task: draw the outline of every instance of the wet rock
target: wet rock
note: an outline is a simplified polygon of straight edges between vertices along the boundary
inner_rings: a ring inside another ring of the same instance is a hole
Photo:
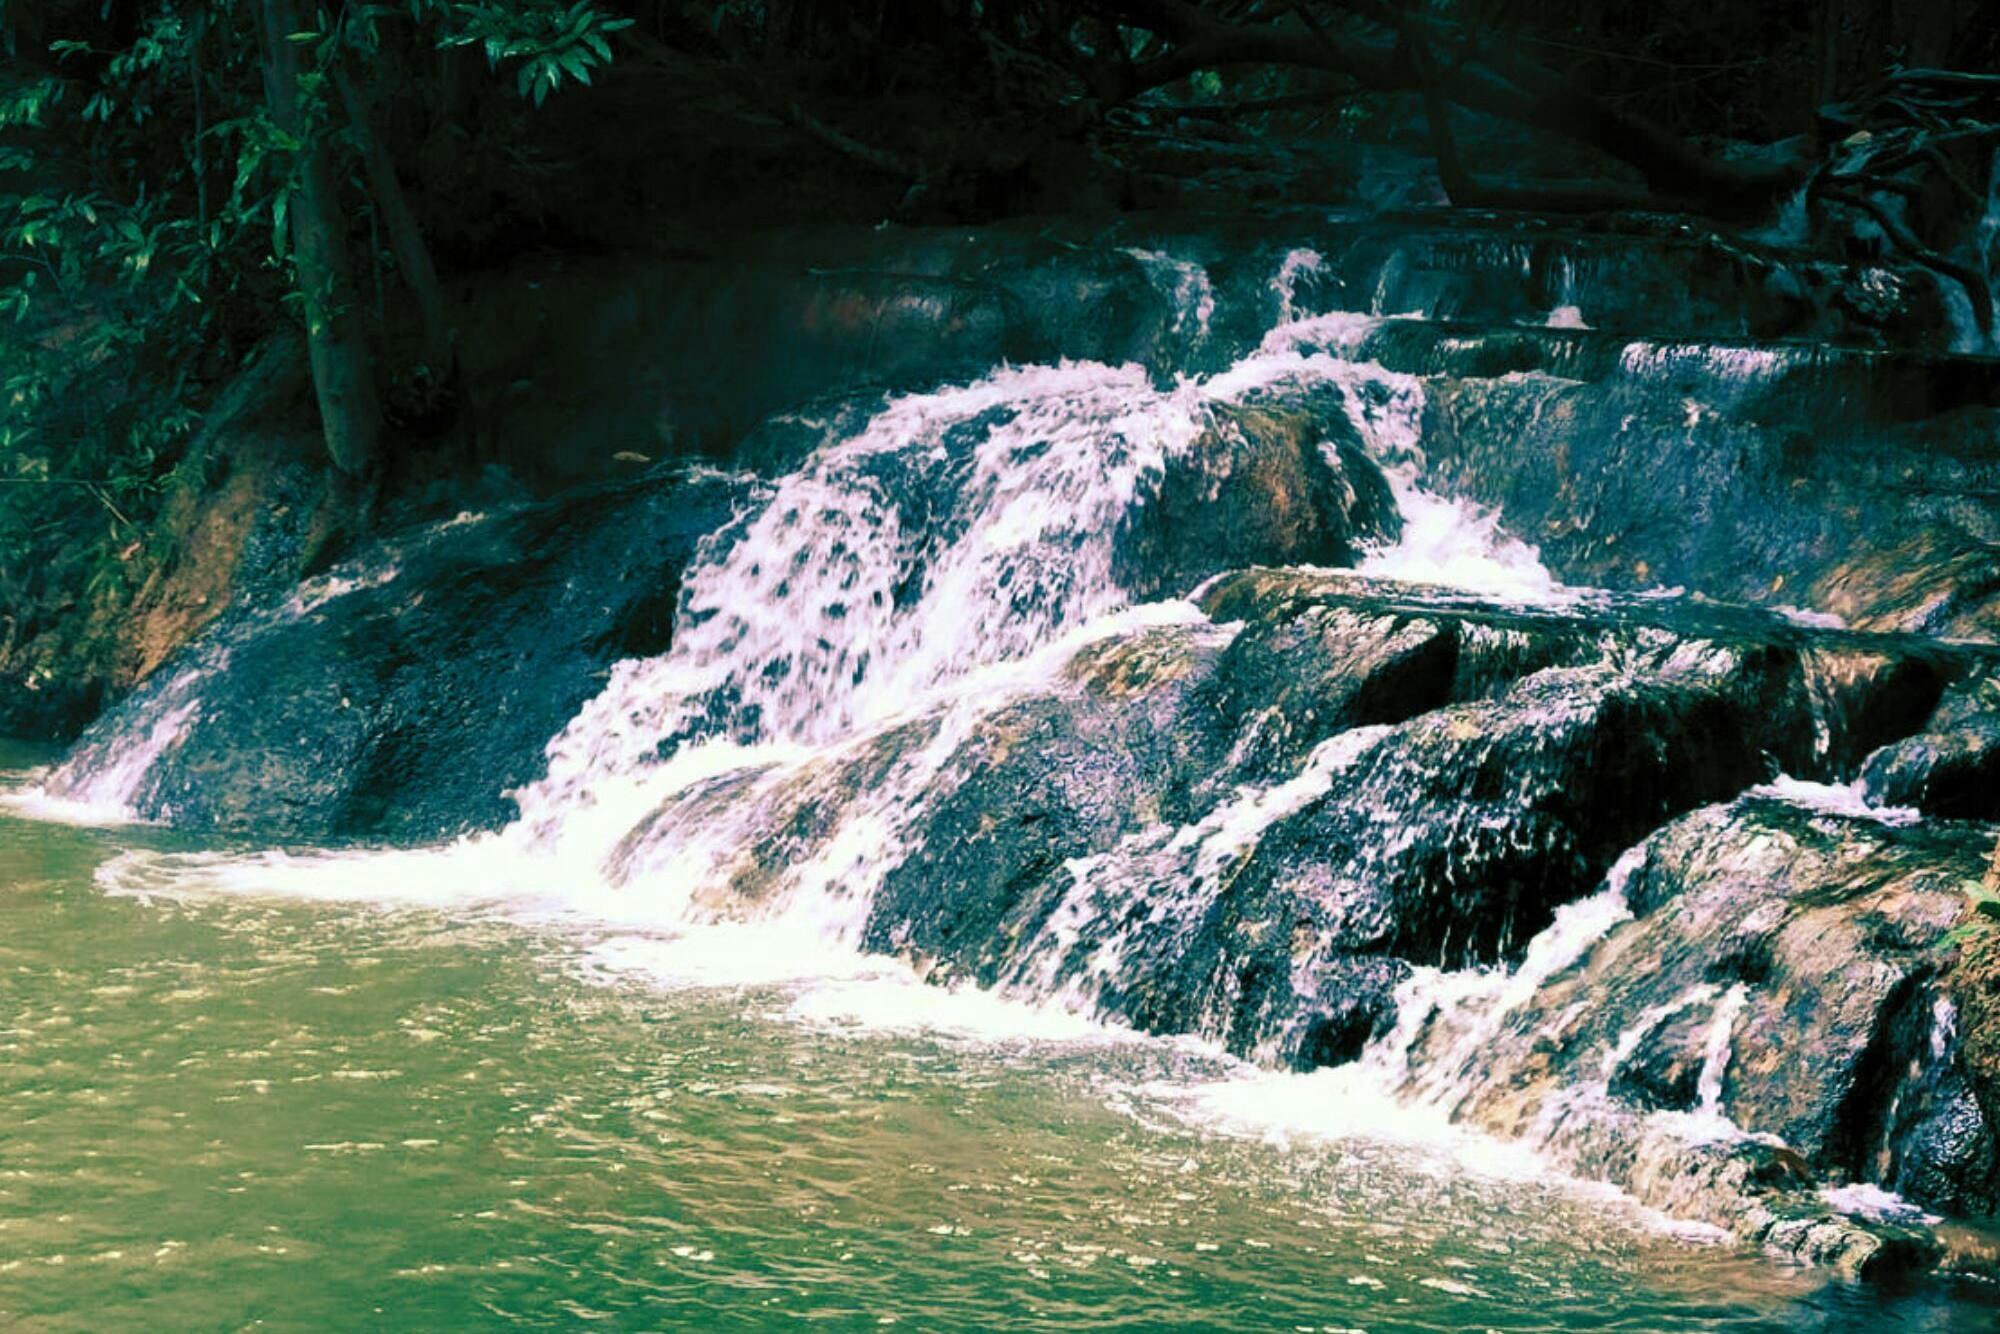
[[[1464,1039],[1469,1019],[1437,1020],[1411,1052],[1420,1086],[1445,1093],[1462,1116],[1507,1135],[1523,1135],[1681,1217],[1706,1217],[1741,1234],[1825,1252],[1826,1238],[1775,1233],[1773,1194],[1817,1180],[1874,1182],[1936,1209],[1985,1213],[2000,1203],[2000,1157],[1982,1102],[1982,1074],[1963,1056],[1948,999],[1955,929],[1969,911],[1964,882],[1984,868],[1994,832],[1982,826],[1898,827],[1761,797],[1687,814],[1649,839],[1629,870],[1624,892],[1635,921],[1613,927],[1579,962],[1503,1013],[1483,1016],[1476,1056]],[[1686,1162],[1736,1163],[1713,1181],[1687,1175]]]
[[[1841,617],[1855,627],[1993,640],[2000,635],[1994,543],[2000,540],[2000,457],[1990,447],[2000,404],[2000,377],[1989,365],[1941,357],[1864,357],[1822,349],[1643,342],[1561,330],[1463,331],[1412,320],[1356,331],[1341,326],[1325,339],[1346,353],[1422,377],[1424,480],[1433,489],[1496,506],[1558,576],[1573,583],[1624,589],[1680,587],[1735,601],[1806,607]]]
[[[103,580],[109,554],[77,541],[40,571],[8,571],[7,596],[26,596],[0,617],[0,735],[72,741],[111,703],[128,692],[232,606],[283,595],[331,548],[339,545],[360,521],[361,496],[326,467],[324,441],[315,420],[299,413],[312,400],[304,347],[284,332],[262,344],[217,396],[145,530],[127,530],[120,543],[115,579]],[[35,585],[47,588],[53,605],[36,606]]]
[[[943,767],[930,799],[901,836],[911,855],[888,875],[869,918],[867,944],[941,961],[983,983],[1065,994],[1152,1032],[1202,1032],[1246,1057],[1303,1066],[1346,1059],[1384,1026],[1411,963],[1489,963],[1512,958],[1560,907],[1595,890],[1620,852],[1662,821],[1770,777],[1781,766],[1821,773],[1842,732],[1867,733],[1905,659],[1879,642],[1863,653],[1838,634],[1807,631],[1765,614],[1645,603],[1544,610],[1484,606],[1402,585],[1324,571],[1254,570],[1215,581],[1202,604],[1226,629],[1168,627],[1098,644],[1077,658],[1056,688],[1024,698],[979,722]],[[1692,1105],[1685,1049],[1650,1079],[1656,1105]],[[1907,661],[1951,671],[1951,650],[1913,642]],[[1751,976],[1759,966],[1751,940],[1729,966]]]
[[[1983,680],[1953,688],[1920,731],[1871,753],[1861,772],[1862,782],[1871,799],[1883,805],[1912,807],[1946,819],[2000,820],[2000,701],[1994,681]]]
[[[1849,1277],[1888,1280],[1935,1266],[1944,1248],[1922,1224],[1852,1217],[1836,1212],[1812,1186],[1812,1175],[1798,1155],[1783,1146],[1757,1140],[1705,1138],[1687,1135],[1673,1117],[1638,1113],[1623,1105],[1573,1095],[1551,1106],[1540,1128],[1542,1149],[1580,1176],[1614,1182],[1636,1198],[1674,1218],[1707,1225],[1800,1263],[1823,1266]]]
[[[1758,720],[1718,692],[1634,679],[1612,668],[1545,668],[1494,699],[1434,711],[1389,732],[1314,805],[1274,827],[1244,870],[1241,893],[1311,905],[1317,951],[1376,952],[1452,967],[1506,957],[1550,921],[1557,906],[1589,892],[1621,850],[1667,815],[1738,790],[1765,775],[1766,756],[1754,742]]]
[[[1401,960],[1378,958],[1349,958],[1330,961],[1320,970],[1315,993],[1296,1002],[1296,1013],[1275,1045],[1285,1061],[1298,1070],[1340,1065],[1358,1059],[1367,1045],[1385,1038],[1398,1018],[1396,991],[1410,976],[1410,966]]]
[[[867,947],[942,956],[986,985],[997,981],[1016,948],[1053,912],[1069,860],[1107,851],[1131,830],[1189,819],[1187,795],[1197,778],[1222,761],[1228,739],[1199,724],[1197,687],[1212,669],[1220,635],[1170,626],[1086,649],[1070,664],[1054,691],[1004,707],[983,720],[953,754],[927,804],[910,856],[887,876],[872,909],[865,937]]]
[[[1929,524],[1907,533],[1895,528],[1896,538],[1866,540],[1820,576],[1812,591],[1813,601],[1860,629],[1922,633],[1992,641],[2000,638],[2000,545],[1984,541],[1954,524]]]
[[[1617,1065],[1609,1078],[1608,1091],[1620,1100],[1648,1110],[1691,1112],[1697,1107],[1700,1094],[1699,1079],[1706,1060],[1706,1040],[1709,1027],[1714,1021],[1714,1003],[1706,1000],[1663,1022],[1638,1050]]]
[[[684,479],[668,475],[471,522],[445,524],[393,538],[284,600],[241,612],[162,667],[147,684],[87,732],[53,781],[57,789],[85,787],[111,763],[110,752],[160,727],[168,743],[130,797],[137,814],[196,829],[249,829],[302,837],[425,840],[503,824],[514,809],[502,794],[541,775],[544,749],[621,658],[661,651],[671,636],[680,571],[703,536],[730,520],[742,484],[711,476]]]
[[[803,761],[733,769],[677,790],[622,837],[605,862],[606,877],[620,885],[656,878],[678,889],[693,888],[689,908],[697,915],[725,919],[778,908],[780,899],[802,889],[854,896],[866,893],[874,848],[842,849],[832,845],[837,832],[866,818],[892,822],[896,803],[930,776],[922,751],[936,736],[941,720],[934,714],[864,735],[830,753],[815,754]]]
[[[1170,461],[1157,489],[1130,518],[1116,553],[1118,581],[1138,599],[1185,593],[1209,576],[1248,564],[1349,566],[1357,562],[1363,547],[1394,539],[1402,522],[1386,480],[1355,437],[1336,388],[1317,393],[1309,389],[1259,393],[1214,405],[1208,430],[1189,452]]]

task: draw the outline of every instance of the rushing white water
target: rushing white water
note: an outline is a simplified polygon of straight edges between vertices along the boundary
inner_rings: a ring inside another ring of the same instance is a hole
[[[1822,1199],[1834,1212],[1847,1216],[1882,1222],[1932,1224],[1942,1221],[1896,1194],[1871,1183],[1854,1183],[1845,1186],[1824,1188],[1820,1193]]]
[[[1781,774],[1769,783],[1751,789],[1751,795],[1772,798],[1821,814],[1845,818],[1865,819],[1893,827],[1908,826],[1921,819],[1921,812],[1914,808],[1875,805],[1868,800],[1863,783],[1859,779],[1847,784],[1831,784],[1799,779]]]
[[[1734,1028],[1748,1002],[1748,988],[1739,983],[1734,985],[1715,1003],[1704,1047],[1704,1062],[1698,1077],[1698,1099],[1696,1115],[1706,1118],[1724,1118],[1723,1101],[1724,1080],[1733,1054]]]
[[[1281,327],[1301,318],[1300,291],[1302,285],[1317,280],[1325,271],[1325,259],[1318,251],[1307,248],[1297,248],[1286,254],[1271,282],[1271,288],[1278,300],[1276,323]]]
[[[1492,511],[1423,487],[1423,383],[1358,360],[1380,316],[1304,313],[1323,257],[1294,250],[1270,283],[1283,319],[1252,354],[1221,374],[1161,387],[1141,367],[1086,364],[1002,368],[972,383],[894,398],[856,432],[825,444],[704,549],[687,571],[670,651],[623,663],[549,747],[546,777],[515,794],[521,816],[509,829],[437,849],[236,854],[123,853],[98,872],[118,893],[241,892],[426,904],[584,932],[593,970],[681,987],[798,983],[789,1017],[834,1028],[923,1029],[990,1040],[1126,1041],[1133,1035],[1105,1022],[1104,994],[1141,952],[1176,948],[1273,826],[1329,793],[1390,730],[1358,727],[1318,743],[1290,773],[1222,792],[1185,823],[1156,822],[1068,866],[1069,889],[992,991],[921,983],[904,963],[865,959],[856,951],[875,891],[909,853],[909,833],[958,746],[999,707],[1053,686],[1078,652],[1102,640],[1161,632],[1216,652],[1236,634],[1180,600],[1133,607],[1119,580],[1114,539],[1171,464],[1199,446],[1216,404],[1301,386],[1335,390],[1365,450],[1383,467],[1403,520],[1398,539],[1366,554],[1359,571],[1519,603],[1560,605],[1574,598]],[[1249,1071],[1161,1097],[1206,1122],[1258,1134],[1358,1134],[1487,1143],[1450,1126],[1482,1049],[1544,988],[1631,915],[1624,893],[1637,851],[1620,860],[1597,893],[1561,907],[1513,967],[1418,972],[1399,994],[1396,1027],[1349,1066],[1304,1077]],[[153,732],[96,770],[84,796],[118,810],[192,715],[175,707],[157,714]],[[1200,267],[1151,252],[1132,252],[1176,310],[1182,337],[1207,338],[1215,294]],[[397,577],[390,563],[303,587],[286,611],[306,615],[333,597]],[[1722,1027],[1712,1099],[1704,1066],[1703,1105],[1718,1104],[1731,1031]]]
[[[1643,847],[1634,847],[1620,856],[1596,893],[1559,907],[1551,924],[1530,941],[1518,966],[1450,972],[1420,968],[1403,986],[1398,998],[1400,1021],[1396,1029],[1364,1055],[1364,1063],[1373,1061],[1425,1103],[1452,1110],[1472,1093],[1485,1048],[1515,1012],[1532,1000],[1545,984],[1581,961],[1598,942],[1632,915],[1627,899],[1627,883],[1642,861]],[[1427,1046],[1421,1064],[1412,1063],[1412,1048],[1421,1034]]]
[[[1413,582],[1437,584],[1514,602],[1552,604],[1569,600],[1569,591],[1544,567],[1536,550],[1503,530],[1499,513],[1468,500],[1445,498],[1421,486],[1415,465],[1405,464],[1385,469],[1403,517],[1403,530],[1397,542],[1369,554],[1358,568],[1361,573]]]
[[[673,648],[660,658],[628,661],[550,747],[547,777],[516,795],[530,843],[574,842],[581,822],[598,827],[588,844],[601,851],[663,794],[656,779],[661,754],[715,735],[747,745],[828,746],[962,697],[967,673],[1030,656],[1068,631],[1119,610],[1127,598],[1112,569],[1115,534],[1168,464],[1200,438],[1210,404],[1288,385],[1337,385],[1364,441],[1380,458],[1405,458],[1414,450],[1422,399],[1414,381],[1318,355],[1290,353],[1253,356],[1222,375],[1161,390],[1138,368],[1081,364],[1004,370],[972,385],[895,400],[858,434],[818,452],[743,524],[716,537],[687,579]]]
[[[115,744],[84,748],[55,770],[28,787],[0,794],[0,806],[33,818],[86,825],[106,825],[130,822],[135,818],[133,804],[142,783],[160,757],[180,741],[200,707],[199,686],[207,673],[227,665],[225,652],[211,664],[183,669],[153,687],[157,702],[146,726],[137,736],[120,736]]]

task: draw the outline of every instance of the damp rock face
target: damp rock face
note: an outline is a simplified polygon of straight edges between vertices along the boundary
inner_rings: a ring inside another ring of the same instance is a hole
[[[620,658],[663,650],[671,637],[680,571],[705,535],[729,521],[742,488],[715,476],[688,479],[669,476],[392,538],[286,599],[237,614],[160,669],[139,691],[93,726],[54,777],[55,790],[85,796],[107,750],[157,728],[165,744],[130,796],[136,814],[196,829],[249,829],[315,838],[433,839],[503,824],[514,809],[503,793],[541,776],[544,749]]]
[[[1163,479],[1127,522],[1116,553],[1120,583],[1138,599],[1185,593],[1210,576],[1247,564],[1353,566],[1367,546],[1393,541],[1402,521],[1388,484],[1355,435],[1339,390],[1261,391],[1213,406],[1206,436],[1182,456],[1170,461]]]
[[[1938,1211],[1980,1216],[2000,1205],[2000,1159],[1989,1111],[2000,1088],[1964,1053],[1953,976],[1964,956],[1962,926],[1996,834],[1985,825],[1897,826],[1869,816],[1831,813],[1772,798],[1751,797],[1689,813],[1647,840],[1623,870],[1623,922],[1614,921],[1586,954],[1513,1006],[1476,1014],[1440,1007],[1409,1052],[1413,1084],[1479,1126],[1546,1145],[1571,1166],[1628,1187],[1649,1203],[1759,1239],[1834,1249],[1833,1262],[1860,1268],[1909,1260],[1895,1245],[1794,1226],[1825,1207],[1809,1189],[1815,1182],[1871,1182]]]
[[[1297,348],[1371,360],[1413,378],[1422,393],[1424,480],[1433,489],[1498,507],[1559,577],[1575,584],[1621,589],[1682,588],[1729,600],[1812,609],[1864,630],[1933,634],[1991,642],[2000,637],[2000,453],[1992,446],[2000,413],[2000,374],[1989,359],[1614,336],[1592,330],[1463,328],[1415,318],[1355,323],[1351,317],[1319,329],[1303,325],[1286,335]]]
[[[2000,694],[1991,678],[1957,686],[1947,694],[1919,732],[1872,752],[1861,773],[1868,796],[1882,805],[1911,807],[1945,819],[2000,820]]]
[[[1888,680],[1945,680],[1968,668],[1949,651],[1917,641],[1890,648],[1752,613],[1623,605],[1561,611],[1499,610],[1355,576],[1309,571],[1252,571],[1215,582],[1202,605],[1224,627],[1166,627],[1085,649],[1056,685],[984,718],[944,763],[872,905],[865,941],[873,948],[904,951],[991,985],[1063,990],[1149,1031],[1204,1033],[1247,1055],[1303,1066],[1347,1060],[1393,1018],[1392,992],[1412,966],[1510,963],[1564,905],[1591,894],[1622,851],[1667,820],[1787,771],[1828,773],[1859,758],[1845,737],[1872,735]]]

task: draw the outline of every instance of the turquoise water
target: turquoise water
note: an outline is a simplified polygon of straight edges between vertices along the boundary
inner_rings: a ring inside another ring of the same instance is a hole
[[[1477,1164],[1437,1146],[1223,1131],[1189,1090],[1275,1090],[1197,1048],[1083,1032],[1030,1037],[929,1019],[915,988],[844,990],[821,983],[669,988],[605,966],[601,939],[463,913],[201,894],[149,898],[108,894],[92,878],[104,859],[166,836],[0,821],[0,1324],[34,1329],[613,1328],[621,1329],[1754,1330],[1992,1329],[2000,1302],[1983,1288],[1929,1286],[1895,1295],[1839,1284],[1730,1246],[1691,1243],[1602,1193]]]

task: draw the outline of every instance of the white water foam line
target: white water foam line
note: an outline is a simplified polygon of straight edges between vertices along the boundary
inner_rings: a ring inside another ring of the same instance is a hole
[[[1415,466],[1406,464],[1384,469],[1403,517],[1403,531],[1395,542],[1369,552],[1357,568],[1359,574],[1446,587],[1516,604],[1563,606],[1575,604],[1579,595],[1558,581],[1541,561],[1538,550],[1505,532],[1498,512],[1468,500],[1443,498],[1419,485]]]
[[[1876,805],[1868,800],[1863,783],[1859,780],[1846,784],[1834,784],[1798,779],[1781,773],[1773,781],[1751,788],[1748,795],[1779,800],[1817,814],[1849,819],[1863,819],[1891,827],[1905,827],[1916,823],[1923,817],[1917,808]]]
[[[1417,485],[1423,400],[1419,381],[1308,349],[1364,335],[1371,316],[1298,320],[1223,375],[1161,391],[1138,368],[1077,365],[1002,370],[971,385],[895,400],[858,435],[821,449],[754,514],[710,543],[689,576],[675,648],[661,658],[631,661],[550,746],[550,776],[517,795],[524,817],[504,832],[427,850],[215,855],[126,852],[98,871],[108,891],[131,894],[269,894],[494,914],[530,927],[580,932],[591,970],[665,986],[789,986],[791,1019],[860,1031],[920,1030],[989,1040],[1136,1041],[1048,978],[1007,995],[922,984],[901,964],[862,958],[854,947],[875,883],[902,857],[901,835],[937,770],[978,720],[1022,692],[1047,686],[1083,644],[1171,625],[1226,636],[1186,602],[1128,607],[1110,572],[1108,535],[1167,458],[1199,436],[1207,404],[1299,380],[1338,386],[1365,447],[1389,466],[1406,533],[1363,570],[1530,601],[1562,594],[1530,548],[1507,536],[1492,512],[1433,496]],[[1419,1025],[1442,1013],[1455,1023],[1451,1066],[1626,916],[1623,858],[1600,893],[1561,909],[1514,970],[1422,971],[1402,995],[1397,1030],[1349,1067],[1302,1077],[1236,1067],[1227,1078],[1160,1093],[1199,1120],[1232,1133],[1432,1138],[1530,1164],[1532,1156],[1452,1126],[1445,1097],[1411,1108],[1408,1059]],[[856,795],[827,844],[783,870],[783,884],[756,923],[710,920],[701,896],[728,873],[730,854],[758,836],[759,803],[784,783],[912,722],[931,729],[875,790]],[[1202,820],[1120,849],[1135,867],[1163,852],[1211,879],[1277,819],[1315,798],[1370,740],[1363,731],[1320,746],[1291,780],[1237,793]],[[667,841],[612,855],[662,805],[697,793],[718,803]],[[742,713],[734,734],[678,739],[711,706]],[[920,486],[927,530],[902,512],[891,484]],[[1115,856],[1073,865],[1077,885],[1115,873]],[[1300,255],[1279,295],[1288,312],[1312,263]]]

